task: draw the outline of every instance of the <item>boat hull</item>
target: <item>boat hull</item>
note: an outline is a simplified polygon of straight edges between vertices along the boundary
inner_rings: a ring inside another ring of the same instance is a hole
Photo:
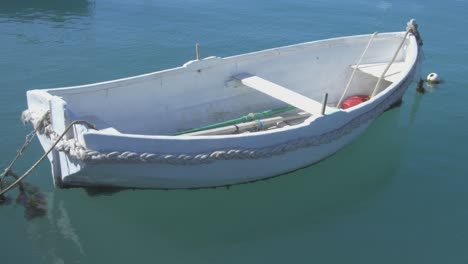
[[[55,175],[61,175],[55,178],[56,185],[60,187],[111,187],[165,189],[185,189],[219,187],[252,182],[278,176],[316,163],[332,155],[361,135],[372,122],[378,116],[401,100],[405,91],[412,82],[414,75],[414,69],[401,84],[380,100],[366,106],[361,112],[352,119],[345,123],[342,127],[328,132],[335,135],[333,140],[326,140],[317,146],[301,147],[295,150],[265,158],[245,159],[233,159],[217,160],[213,162],[187,165],[164,163],[107,162],[102,163],[88,162],[78,162],[63,153],[56,151],[51,155],[52,167]],[[47,138],[41,136],[41,142],[49,143]],[[68,173],[76,165],[76,173]],[[324,133],[322,137],[329,137]],[[59,166],[57,160],[61,161]]]
[[[79,186],[101,186],[164,189],[178,189],[205,188],[232,185],[256,181],[273,177],[302,168],[320,161],[330,156],[352,141],[366,129],[370,123],[370,121],[341,138],[330,143],[315,147],[303,148],[280,155],[266,158],[247,160],[222,160],[206,164],[191,165],[149,164],[144,163],[136,165],[131,163],[101,164],[88,164],[78,173],[64,177],[62,187]]]
[[[323,160],[338,151],[359,136],[378,116],[401,100],[405,91],[412,83],[418,68],[418,47],[415,39],[411,36],[407,50],[407,64],[400,74],[401,78],[389,83],[385,89],[369,100],[348,109],[338,109],[330,106],[330,111],[320,114],[315,113],[301,124],[288,127],[242,134],[207,136],[170,136],[129,133],[122,133],[109,126],[96,129],[89,129],[81,125],[75,125],[69,133],[64,129],[71,120],[77,120],[67,109],[67,103],[59,96],[53,96],[45,92],[32,92],[28,98],[29,109],[45,108],[50,114],[51,134],[37,134],[44,149],[48,150],[59,133],[68,133],[65,140],[49,154],[55,184],[60,187],[88,187],[95,186],[133,188],[176,189],[206,188],[238,184],[266,179],[299,169]],[[91,90],[91,87],[56,90],[58,94],[80,89]],[[139,78],[121,82],[139,82]],[[103,97],[108,96],[109,91],[104,89]],[[235,89],[226,84],[225,90]]]

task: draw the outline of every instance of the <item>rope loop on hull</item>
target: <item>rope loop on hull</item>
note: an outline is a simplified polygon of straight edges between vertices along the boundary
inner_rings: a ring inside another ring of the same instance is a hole
[[[84,124],[90,127],[94,128],[94,126],[86,121],[77,120],[72,122],[65,128],[64,132],[57,137],[53,142],[51,146],[31,167],[24,173],[20,176],[18,176],[12,171],[12,167],[23,153],[24,150],[31,141],[28,137],[24,145],[21,147],[16,156],[10,164],[0,176],[0,200],[4,194],[17,185],[20,185],[21,189],[21,181],[31,173],[47,156],[51,152],[55,149],[58,144],[62,142],[62,139],[75,124]],[[44,124],[49,122],[45,116],[50,116],[49,112],[45,113],[43,118],[41,118],[43,124],[33,123],[35,126],[32,132],[39,133],[39,128],[44,126]],[[16,180],[4,189],[3,187],[3,181],[6,176],[13,176]]]

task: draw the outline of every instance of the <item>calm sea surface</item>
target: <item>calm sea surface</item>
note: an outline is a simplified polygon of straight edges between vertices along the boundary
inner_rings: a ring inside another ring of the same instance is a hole
[[[91,195],[82,189],[53,189],[49,162],[43,163],[27,180],[45,192],[48,205],[47,215],[27,220],[24,207],[14,203],[0,207],[0,263],[468,263],[468,257],[468,28],[468,0],[372,1],[241,0],[233,1],[193,0],[101,0],[97,1],[77,0],[61,1],[5,0],[0,3],[0,139],[0,166],[6,166],[30,129],[22,125],[19,118],[26,105],[25,92],[29,89],[82,84],[130,76],[178,66],[194,58],[194,43],[201,43],[202,56],[227,56],[290,44],[338,36],[390,31],[403,31],[409,18],[417,18],[424,43],[423,77],[434,70],[446,81],[424,95],[417,94],[412,86],[406,94],[402,106],[385,113],[358,139],[332,157],[312,167],[267,181],[224,189],[191,191],[123,191],[111,194]],[[16,170],[22,171],[44,152],[35,140]]]

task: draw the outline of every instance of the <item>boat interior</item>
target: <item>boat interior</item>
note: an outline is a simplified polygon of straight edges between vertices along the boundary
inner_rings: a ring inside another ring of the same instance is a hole
[[[406,59],[410,38],[403,40],[406,32],[397,32],[339,38],[305,43],[223,58],[213,57],[191,61],[181,67],[129,78],[87,85],[46,90],[50,94],[59,97],[66,102],[66,114],[70,120],[83,119],[95,124],[98,129],[106,133],[123,134],[188,136],[193,135],[216,135],[246,133],[298,125],[313,116],[343,111],[340,105],[343,99],[355,95],[371,95],[379,82],[378,93],[395,82],[401,81],[403,73],[409,66]],[[394,56],[395,60],[389,65]]]

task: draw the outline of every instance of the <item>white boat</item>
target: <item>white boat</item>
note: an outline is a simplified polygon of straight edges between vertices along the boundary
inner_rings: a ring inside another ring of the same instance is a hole
[[[180,67],[128,78],[80,86],[27,91],[28,108],[23,115],[24,120],[32,122],[36,128],[40,142],[45,150],[52,148],[49,157],[55,184],[60,187],[97,186],[174,189],[225,186],[269,178],[313,164],[335,153],[363,132],[374,119],[400,100],[416,74],[422,42],[417,31],[417,26],[413,20],[408,23],[407,31],[354,36],[315,41],[223,58],[209,57],[190,61]],[[345,109],[341,106],[346,99],[358,95],[364,100]],[[205,126],[240,117],[245,115],[243,123],[232,122],[214,126]],[[93,126],[75,120],[86,120]]]

